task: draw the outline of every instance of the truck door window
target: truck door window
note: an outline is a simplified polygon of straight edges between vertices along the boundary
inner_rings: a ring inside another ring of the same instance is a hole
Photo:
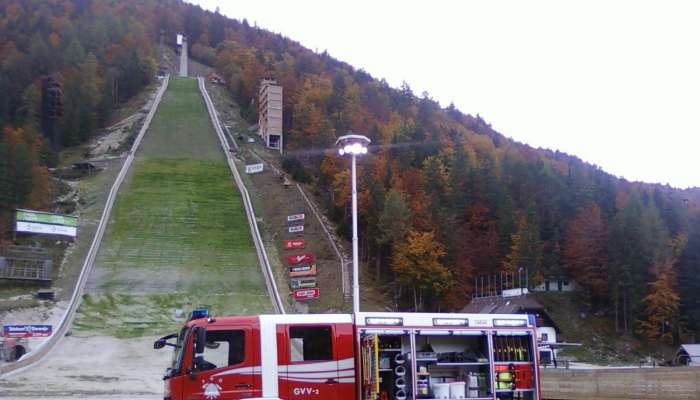
[[[315,361],[322,361],[333,360],[332,354],[332,332],[331,327],[327,326],[323,327],[311,327],[305,326],[303,327],[290,327],[290,358],[292,362]]]
[[[245,332],[242,330],[228,330],[224,331],[207,331],[206,336],[206,343],[203,358],[205,361],[205,369],[219,368],[239,364],[245,360]]]

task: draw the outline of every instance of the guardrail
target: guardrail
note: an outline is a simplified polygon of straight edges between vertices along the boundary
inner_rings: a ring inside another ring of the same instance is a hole
[[[226,159],[243,199],[244,206],[263,274],[265,278],[267,288],[276,312],[283,314],[285,313],[284,305],[279,293],[264,245],[260,234],[251,200],[248,192],[241,178],[231,155],[231,148],[228,143],[225,136],[213,103],[206,89],[203,77],[198,77],[199,87],[203,97],[213,125],[225,154]]]
[[[52,336],[42,343],[34,350],[28,353],[16,362],[0,366],[0,376],[19,371],[29,368],[43,359],[61,340],[71,325],[81,301],[85,285],[89,276],[106,228],[117,193],[133,161],[135,153],[143,138],[157,109],[159,103],[168,85],[169,79],[169,74],[164,79],[157,93],[152,106],[145,120],[111,189],[108,196],[94,237],[82,267],[81,271],[68,307]]]

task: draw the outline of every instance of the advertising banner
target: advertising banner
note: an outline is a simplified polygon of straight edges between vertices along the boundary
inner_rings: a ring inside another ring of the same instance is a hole
[[[312,263],[316,260],[313,253],[299,253],[297,254],[292,254],[287,256],[287,262],[292,265],[295,265],[303,263]]]
[[[293,239],[289,240],[284,240],[283,242],[283,246],[285,250],[297,250],[304,249],[305,247],[305,240],[303,239]]]
[[[30,210],[17,209],[16,212],[16,232],[60,235],[74,237],[77,235],[78,218],[76,217]]]
[[[250,174],[262,172],[264,167],[262,163],[257,164],[245,165],[245,173]]]
[[[314,277],[304,277],[306,278],[301,278],[291,279],[290,282],[291,289],[296,290],[296,289],[311,288],[315,288],[317,285],[316,278]]]
[[[299,213],[301,214],[295,214],[287,216],[287,222],[302,221],[306,220],[305,219],[305,214],[303,213]]]
[[[316,276],[316,264],[304,264],[301,265],[290,267],[289,272],[289,277],[295,277]]]
[[[295,290],[293,291],[293,295],[295,300],[301,300],[299,301],[314,299],[319,297],[320,296],[320,292],[319,288],[310,288],[308,289],[301,289]]]
[[[33,222],[49,224],[70,226],[77,227],[78,223],[78,218],[76,217],[58,214],[46,213],[45,212],[26,210],[18,209],[16,212],[16,220],[19,221]]]
[[[59,225],[54,225],[34,223],[27,222],[21,221],[17,221],[16,226],[16,231],[19,232],[32,233],[47,234],[68,236],[73,237],[77,236],[77,230],[75,227],[71,227]]]
[[[3,325],[3,335],[6,337],[13,337],[17,338],[26,337],[46,337],[51,336],[52,332],[52,325]]]
[[[304,231],[304,226],[302,225],[297,225],[295,226],[291,226],[288,228],[288,232],[291,233],[303,233]]]

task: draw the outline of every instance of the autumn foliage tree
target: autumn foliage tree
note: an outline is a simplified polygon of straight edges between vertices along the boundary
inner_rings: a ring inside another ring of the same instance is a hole
[[[440,260],[445,254],[444,246],[436,240],[435,235],[431,232],[419,232],[411,230],[408,234],[405,242],[398,245],[395,250],[391,265],[399,285],[412,291],[414,309],[419,310],[423,308],[425,300],[440,294],[449,285],[450,273],[442,264]]]
[[[564,238],[563,259],[570,276],[585,288],[589,304],[593,299],[601,300],[607,292],[608,275],[606,268],[606,250],[608,231],[599,206],[594,202],[580,210],[569,224]]]
[[[649,285],[649,290],[643,301],[644,308],[641,317],[636,324],[636,332],[652,341],[659,341],[672,346],[679,337],[683,328],[680,318],[680,298],[677,287],[677,275],[675,271],[675,264],[687,245],[688,239],[687,234],[678,234],[669,244],[668,254],[662,259],[656,267],[657,271],[655,278]]]

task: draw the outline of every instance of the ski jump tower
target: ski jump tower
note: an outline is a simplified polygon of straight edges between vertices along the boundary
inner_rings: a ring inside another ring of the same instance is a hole
[[[179,77],[188,77],[188,56],[187,37],[181,34],[177,34],[177,45],[180,46],[180,60]]]

